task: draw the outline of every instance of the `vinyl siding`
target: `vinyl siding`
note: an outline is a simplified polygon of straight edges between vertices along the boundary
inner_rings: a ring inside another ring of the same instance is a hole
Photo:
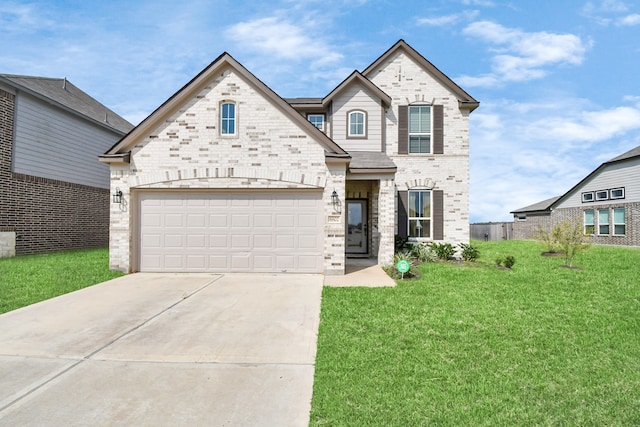
[[[85,121],[67,112],[52,106],[29,95],[20,92],[16,98],[16,109],[13,172],[102,188],[109,188],[109,167],[100,163],[97,156],[106,152],[121,136]]]
[[[595,205],[629,203],[633,203],[640,202],[640,158],[637,158],[610,165],[605,166],[600,172],[583,183],[570,194],[566,199],[555,207],[559,208],[586,207],[590,205]],[[585,192],[611,189],[620,187],[625,187],[625,198],[587,203],[582,203],[581,194]]]
[[[347,88],[334,99],[333,104],[333,112],[332,116],[333,132],[332,136],[335,142],[347,151],[382,151],[382,110],[381,101],[368,94],[360,84],[354,84]],[[365,111],[367,116],[366,131],[366,138],[347,138],[348,113],[355,110]]]

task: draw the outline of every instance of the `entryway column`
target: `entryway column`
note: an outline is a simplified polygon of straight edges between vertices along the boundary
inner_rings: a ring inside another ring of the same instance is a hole
[[[379,238],[378,261],[378,265],[389,265],[393,263],[394,249],[395,223],[395,183],[394,179],[381,179],[379,184],[378,199],[378,228]]]

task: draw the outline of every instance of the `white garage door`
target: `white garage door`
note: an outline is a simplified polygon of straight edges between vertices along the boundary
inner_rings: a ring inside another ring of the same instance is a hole
[[[320,192],[281,191],[243,192],[143,192],[139,193],[140,231],[140,272],[294,272],[317,273],[323,271],[323,209]]]

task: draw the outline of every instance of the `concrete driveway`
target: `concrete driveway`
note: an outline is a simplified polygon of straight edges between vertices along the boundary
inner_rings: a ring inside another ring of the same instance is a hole
[[[307,426],[309,420],[323,275],[281,275],[147,274],[139,273],[120,278],[5,314],[0,316],[0,425],[41,426],[182,425],[201,426]]]

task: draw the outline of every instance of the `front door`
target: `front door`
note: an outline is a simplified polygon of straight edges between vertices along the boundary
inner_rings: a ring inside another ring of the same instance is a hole
[[[368,250],[367,244],[368,240],[367,235],[367,200],[347,200],[347,219],[346,242],[346,254],[366,254]]]

